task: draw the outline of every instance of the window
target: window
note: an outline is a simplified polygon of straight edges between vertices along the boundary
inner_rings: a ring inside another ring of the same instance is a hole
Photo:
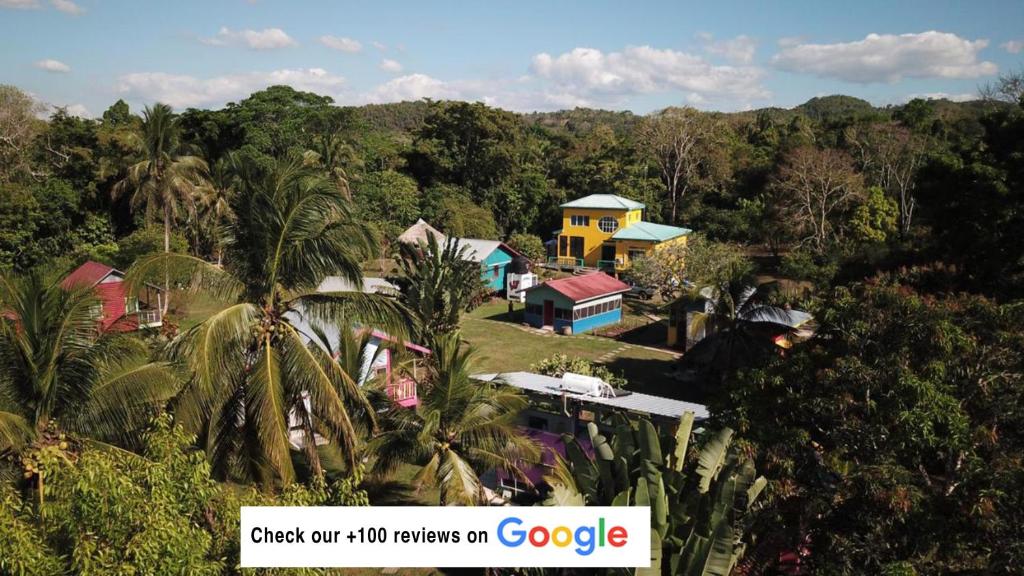
[[[492,276],[495,278],[499,277],[499,266],[494,266],[492,272]]]
[[[607,233],[611,233],[615,232],[618,228],[618,222],[616,218],[608,216],[604,216],[599,219],[598,224],[599,229],[603,232]]]
[[[642,258],[646,256],[646,251],[641,249],[629,249],[628,253],[630,261]]]
[[[554,314],[555,319],[566,320],[571,320],[572,316],[572,311],[567,309],[559,308],[555,307]]]
[[[584,227],[589,227],[589,216],[581,215],[570,215],[570,222],[571,226]]]
[[[538,304],[531,303],[527,303],[525,309],[525,313],[540,316],[543,312],[542,305]]]

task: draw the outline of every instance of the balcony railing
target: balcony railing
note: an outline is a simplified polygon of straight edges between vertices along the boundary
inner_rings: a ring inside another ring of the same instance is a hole
[[[411,378],[400,378],[385,387],[387,395],[397,402],[405,400],[415,400],[417,397],[417,392],[416,381]]]
[[[617,259],[615,260],[599,260],[596,266],[600,269],[619,269],[624,267],[621,261]]]
[[[548,264],[553,266],[564,267],[580,268],[584,267],[584,259],[580,258],[566,257],[553,257],[548,257]]]
[[[136,311],[139,328],[150,328],[162,326],[162,316],[160,310],[145,309]]]

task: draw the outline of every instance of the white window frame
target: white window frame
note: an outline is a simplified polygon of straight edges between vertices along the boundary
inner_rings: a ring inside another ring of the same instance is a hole
[[[612,233],[616,232],[619,228],[619,224],[617,219],[611,216],[602,216],[598,221],[598,226],[599,230],[605,233]],[[605,223],[606,224],[610,223],[611,223],[610,229],[606,229]]]

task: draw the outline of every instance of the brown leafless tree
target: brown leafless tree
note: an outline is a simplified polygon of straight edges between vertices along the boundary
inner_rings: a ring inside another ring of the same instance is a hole
[[[914,193],[916,185],[916,175],[927,154],[928,148],[924,138],[895,123],[858,126],[847,130],[846,138],[861,170],[867,177],[870,184],[879,186],[889,195],[896,200],[899,210],[899,230],[902,237],[909,233],[917,203]]]
[[[26,176],[33,176],[30,161],[32,142],[38,134],[43,123],[37,118],[38,114],[45,110],[45,105],[35,101],[32,97],[14,86],[0,84],[0,182],[8,182]]]
[[[836,219],[854,205],[863,196],[863,179],[855,169],[852,158],[844,152],[834,149],[821,149],[808,146],[795,149],[787,155],[772,183],[784,208],[783,214],[789,219],[797,235],[801,236],[801,243],[810,244],[818,253],[823,252],[831,240],[841,229],[841,224],[836,224]]]
[[[979,88],[979,94],[983,100],[1008,102],[1016,104],[1024,102],[1024,66],[1015,71],[1008,72],[999,76],[996,81],[985,84]]]
[[[675,224],[680,203],[687,193],[702,179],[715,147],[715,123],[710,116],[692,108],[668,108],[643,120],[638,137],[638,142],[644,152],[650,155],[657,163],[670,205],[670,221]]]

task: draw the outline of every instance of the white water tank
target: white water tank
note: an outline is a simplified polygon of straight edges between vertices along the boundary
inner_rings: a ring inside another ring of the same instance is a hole
[[[573,373],[565,373],[562,377],[562,389],[571,392],[597,397],[615,396],[610,385],[606,383],[600,378]]]

